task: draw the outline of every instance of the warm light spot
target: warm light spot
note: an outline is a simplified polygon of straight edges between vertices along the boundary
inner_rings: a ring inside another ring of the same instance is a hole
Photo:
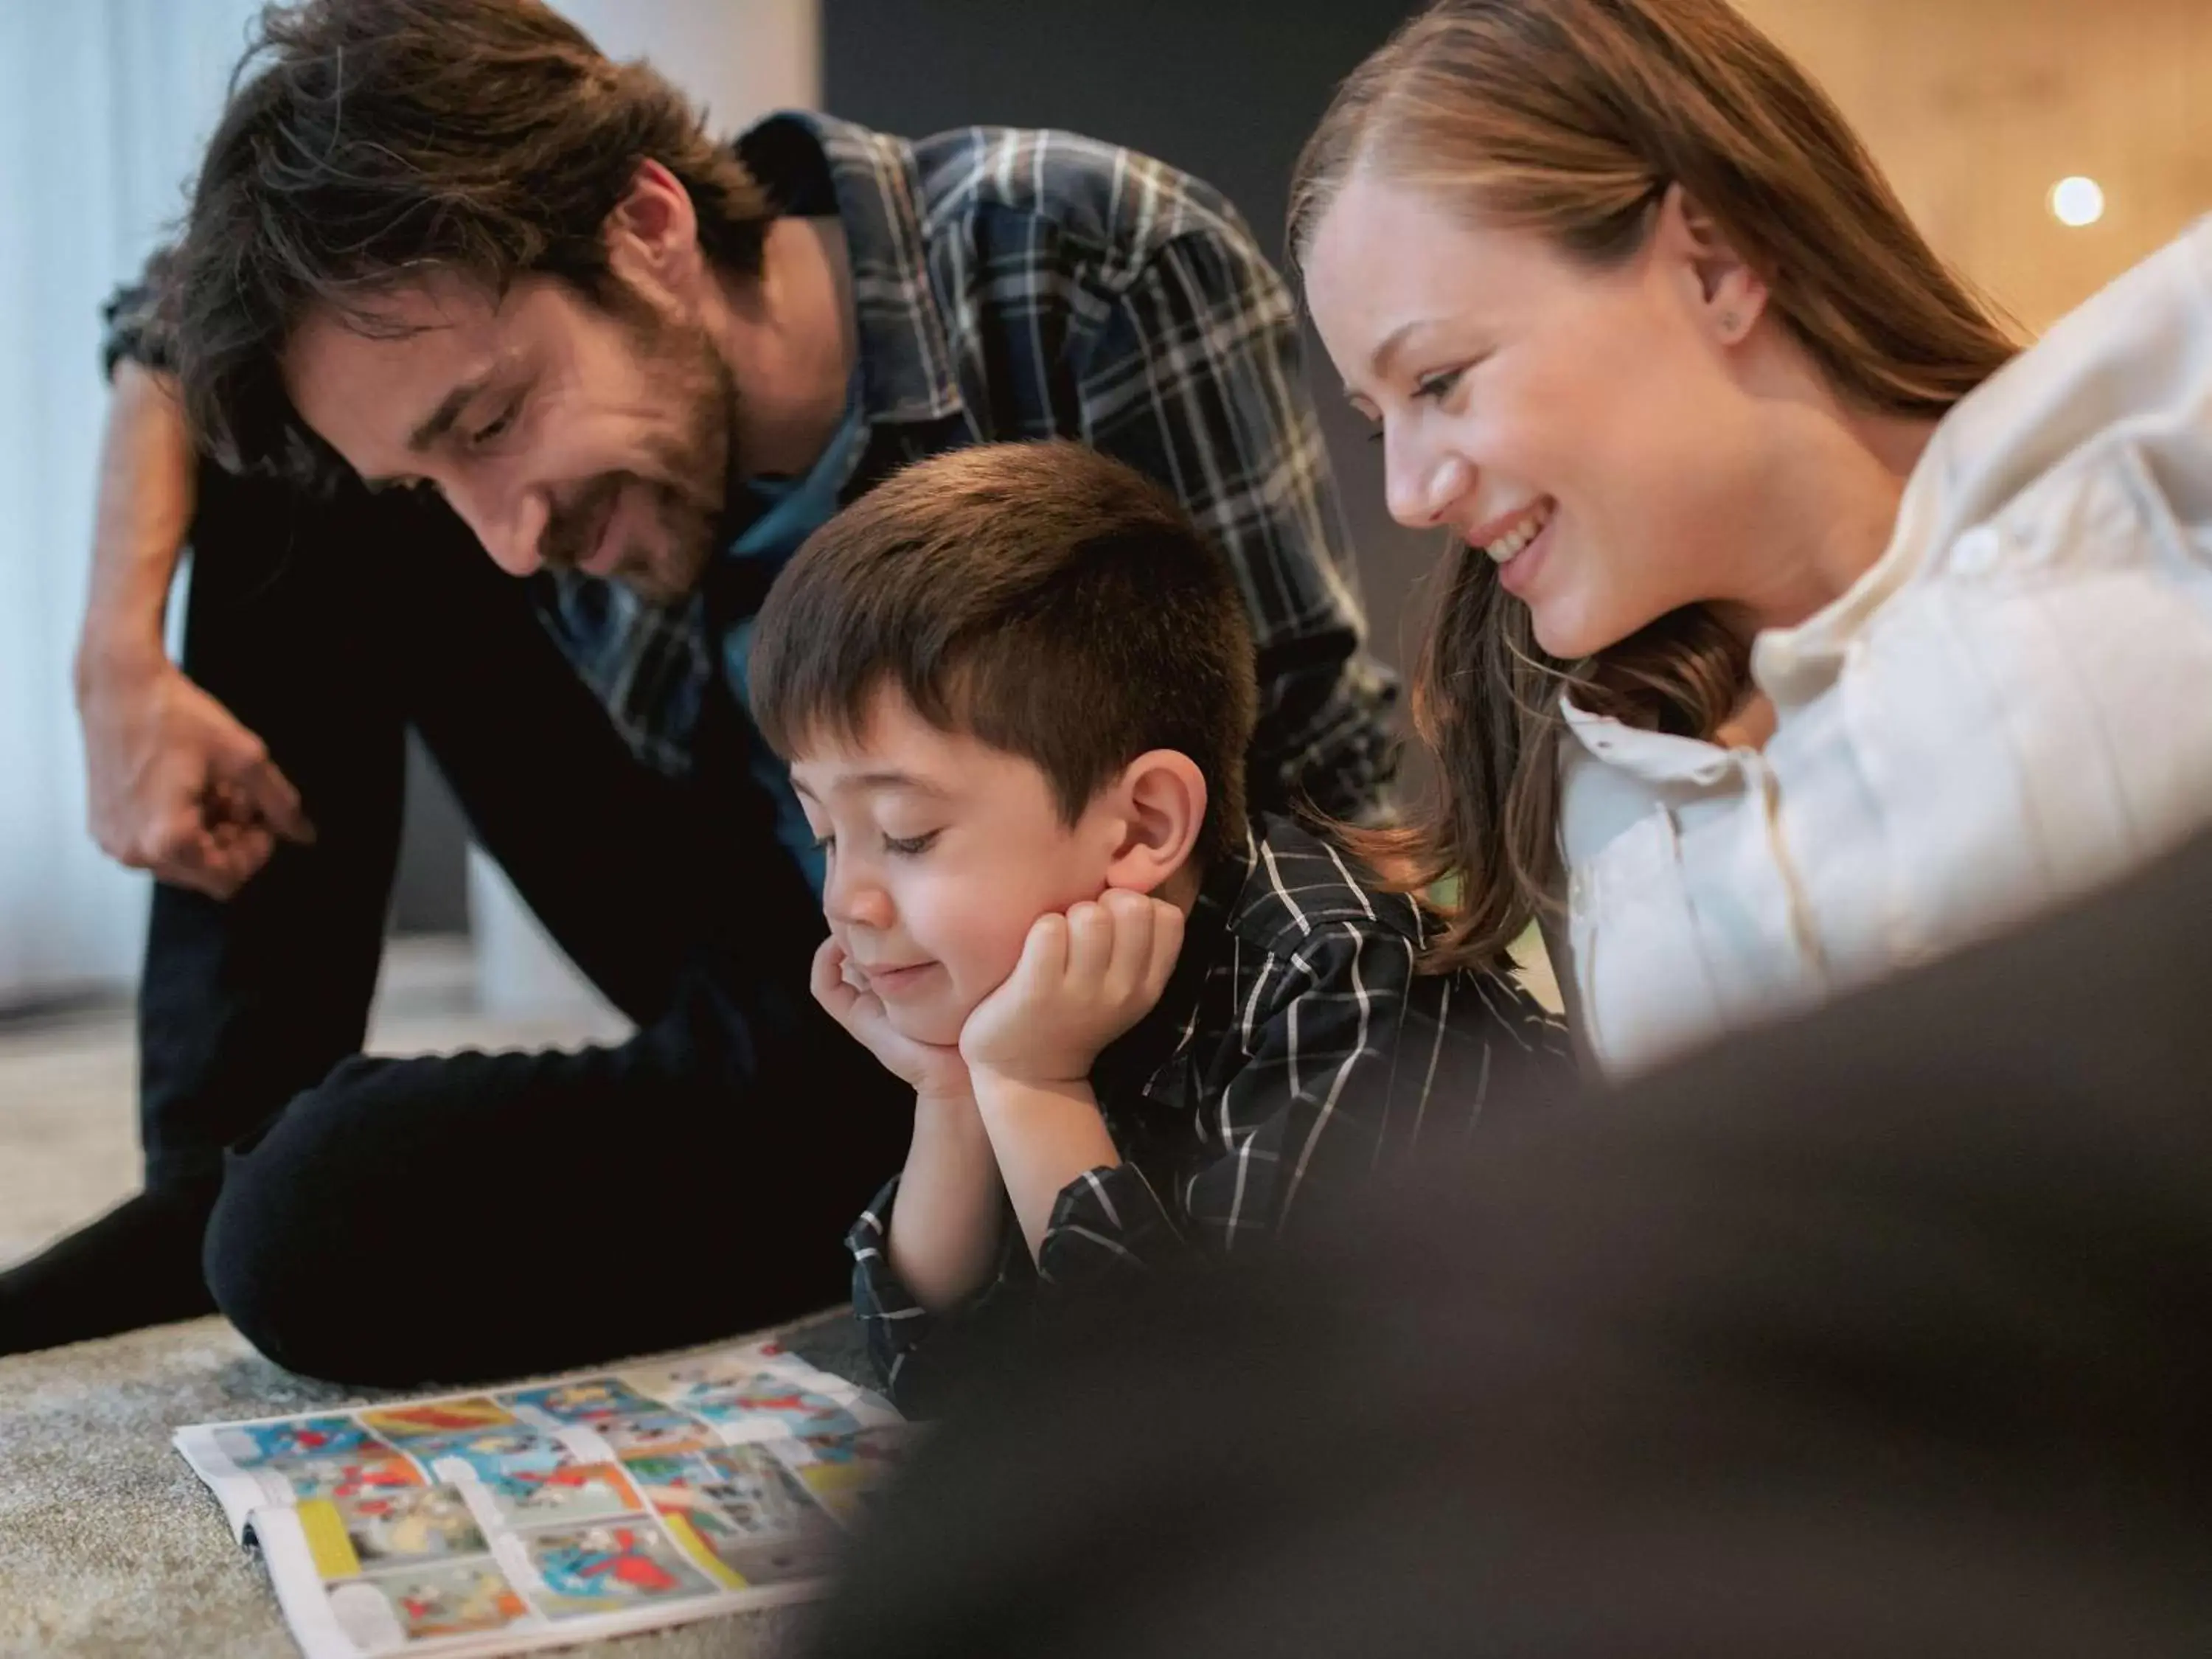
[[[2081,228],[2101,219],[2105,210],[2105,194],[2100,185],[2093,179],[2077,175],[2063,179],[2052,187],[2050,197],[2051,211],[2063,225]]]

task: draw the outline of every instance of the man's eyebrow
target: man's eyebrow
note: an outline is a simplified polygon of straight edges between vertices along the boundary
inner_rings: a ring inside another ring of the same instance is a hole
[[[486,373],[455,386],[428,416],[414,429],[406,441],[409,453],[424,454],[451,431],[464,410],[486,388],[493,376]]]

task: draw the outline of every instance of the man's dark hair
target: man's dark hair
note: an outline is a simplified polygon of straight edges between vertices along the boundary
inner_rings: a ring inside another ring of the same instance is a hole
[[[925,720],[1036,762],[1050,782],[1063,818],[1072,824],[1118,770],[1150,749],[1176,750],[1197,763],[1209,788],[1198,854],[1207,861],[1244,844],[1244,756],[1256,721],[1255,649],[1232,569],[1170,495],[1131,468],[1072,442],[981,445],[936,456],[892,477],[815,532],[775,584],[757,619],[750,672],[754,715],[767,742],[786,759],[817,736],[857,737],[881,688],[896,687]]]
[[[319,448],[295,419],[278,369],[286,341],[309,307],[326,307],[366,334],[390,331],[374,302],[397,284],[449,270],[498,295],[525,273],[554,275],[596,299],[609,298],[604,227],[647,158],[660,161],[692,197],[707,256],[742,275],[757,271],[769,205],[758,183],[732,151],[707,137],[702,112],[647,64],[611,62],[579,29],[537,0],[312,0],[263,10],[198,180],[167,294],[187,414],[203,442],[234,468],[312,471]]]

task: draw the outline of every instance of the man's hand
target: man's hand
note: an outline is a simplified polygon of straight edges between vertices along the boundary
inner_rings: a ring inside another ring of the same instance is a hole
[[[890,1024],[881,999],[847,981],[848,957],[835,937],[823,941],[813,960],[810,987],[817,1001],[889,1071],[914,1088],[918,1097],[933,1100],[965,1100],[972,1092],[967,1069],[957,1048],[922,1043],[902,1035]]]
[[[271,760],[261,740],[157,651],[138,664],[87,660],[79,672],[79,707],[86,757],[91,830],[103,850],[125,866],[149,870],[161,880],[227,900],[267,863],[279,838],[306,843],[314,839],[297,792]]]
[[[970,1069],[1026,1085],[1045,1086],[1085,1082],[1101,1050],[1143,1018],[1158,1002],[1180,954],[1185,917],[1176,906],[1130,890],[1109,890],[1097,901],[1041,917],[1032,925],[1019,960],[1007,981],[975,1008],[963,1028],[959,1051]]]

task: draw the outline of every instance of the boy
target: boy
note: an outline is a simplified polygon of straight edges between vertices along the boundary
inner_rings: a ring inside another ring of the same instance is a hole
[[[917,1358],[934,1326],[1044,1283],[1061,1286],[1277,1232],[1392,1156],[1459,1141],[1491,1100],[1517,1100],[1565,1079],[1570,1068],[1559,1026],[1500,973],[1439,980],[1416,975],[1425,921],[1413,901],[1382,892],[1322,840],[1284,818],[1245,819],[1243,767],[1256,708],[1253,645],[1232,573],[1170,496],[1128,468],[1076,445],[987,445],[934,458],[893,477],[813,534],[759,613],[750,669],[756,720],[790,774],[828,860],[823,902],[832,933],[816,957],[813,993],[840,1024],[916,1093],[907,1165],[852,1229],[856,1306],[893,1398],[912,1406],[924,1391]]]

